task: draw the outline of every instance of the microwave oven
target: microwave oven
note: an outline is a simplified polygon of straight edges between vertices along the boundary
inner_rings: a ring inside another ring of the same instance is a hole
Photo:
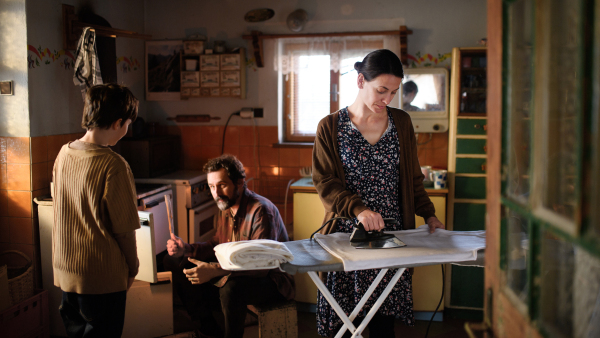
[[[128,162],[133,174],[135,178],[151,178],[167,174],[175,171],[179,169],[181,160],[180,153],[180,146],[181,144],[180,137],[176,135],[167,135],[163,136],[159,136],[140,138],[122,138],[113,149],[123,157]]]

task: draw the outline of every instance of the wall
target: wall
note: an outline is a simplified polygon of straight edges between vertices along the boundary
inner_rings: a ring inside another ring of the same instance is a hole
[[[15,249],[25,253],[35,261],[35,272],[39,283],[39,239],[37,209],[32,200],[37,196],[48,195],[54,161],[62,145],[82,136],[81,119],[83,104],[81,93],[72,80],[74,51],[64,50],[62,39],[62,3],[74,5],[76,13],[85,2],[99,15],[105,18],[115,28],[144,32],[143,12],[144,8],[143,0],[117,1],[99,1],[29,0],[25,1],[0,1],[0,79],[15,79],[15,96],[0,96],[0,194],[0,251]],[[129,86],[139,99],[142,115],[145,110],[143,97],[144,77],[143,67],[144,41],[120,38],[116,40],[119,83]]]
[[[26,4],[25,0],[15,0],[11,1],[0,1],[0,43],[0,80],[3,81],[13,80],[13,96],[0,96],[0,137],[5,136],[29,136],[28,93],[28,82],[27,73],[26,50],[22,47],[26,44],[27,38],[26,15]]]
[[[265,117],[257,120],[259,138],[257,162],[251,154],[253,142],[248,134],[252,129],[252,121],[233,117],[229,125],[225,151],[240,157],[251,177],[258,179],[257,191],[273,201],[281,208],[285,199],[285,188],[289,180],[299,178],[299,168],[310,165],[312,148],[276,148],[278,119],[277,74],[273,69],[273,40],[264,41],[265,68],[256,68],[252,62],[252,46],[241,37],[255,29],[267,34],[290,34],[285,21],[288,14],[298,8],[306,9],[310,17],[303,33],[326,32],[396,30],[404,24],[414,32],[408,36],[409,67],[440,66],[449,67],[452,47],[475,46],[480,39],[486,37],[486,2],[477,0],[434,1],[386,0],[374,2],[351,0],[342,2],[330,1],[287,1],[269,0],[240,2],[234,0],[212,1],[180,1],[177,7],[159,0],[146,0],[146,33],[157,39],[183,39],[190,34],[202,34],[208,37],[208,47],[215,40],[224,40],[229,48],[242,46],[248,48],[249,65],[247,69],[247,99],[197,98],[181,101],[147,102],[147,119],[164,125],[163,132],[182,135],[183,168],[188,169],[200,169],[207,159],[220,154],[223,127],[229,115],[243,107],[263,107]],[[420,135],[418,152],[421,163],[447,169],[448,132],[430,135]],[[222,118],[203,124],[176,124],[165,119],[179,114],[208,114]],[[275,10],[275,16],[266,22],[250,23],[243,21],[245,13],[253,9],[266,7]],[[288,218],[285,223],[291,222],[291,205],[288,205]],[[291,204],[291,193],[288,198]]]

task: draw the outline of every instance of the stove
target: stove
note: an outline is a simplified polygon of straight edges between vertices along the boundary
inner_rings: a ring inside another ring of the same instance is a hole
[[[147,183],[151,183],[170,184],[173,188],[174,192],[173,207],[175,211],[173,217],[176,225],[175,234],[188,243],[192,243],[200,241],[202,235],[212,230],[213,226],[212,220],[218,209],[213,199],[207,184],[207,175],[201,171],[181,170],[176,172],[170,173],[159,177],[135,179],[136,184]]]

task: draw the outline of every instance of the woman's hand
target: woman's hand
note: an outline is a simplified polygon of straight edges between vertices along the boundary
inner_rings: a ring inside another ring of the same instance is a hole
[[[445,227],[439,220],[437,217],[433,216],[430,216],[426,221],[429,227],[429,231],[430,233],[434,233],[436,228],[444,229]]]
[[[372,211],[368,209],[364,209],[357,217],[358,221],[363,224],[365,231],[378,231],[384,229],[385,225],[381,214]]]

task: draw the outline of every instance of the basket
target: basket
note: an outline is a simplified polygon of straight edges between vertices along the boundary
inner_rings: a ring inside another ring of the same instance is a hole
[[[25,259],[26,261],[25,265],[20,267],[8,266],[8,286],[10,305],[16,305],[23,301],[32,297],[34,293],[33,280],[34,282],[32,260],[27,255],[20,251],[14,250],[8,250],[0,253],[0,257],[8,255],[19,255]]]

